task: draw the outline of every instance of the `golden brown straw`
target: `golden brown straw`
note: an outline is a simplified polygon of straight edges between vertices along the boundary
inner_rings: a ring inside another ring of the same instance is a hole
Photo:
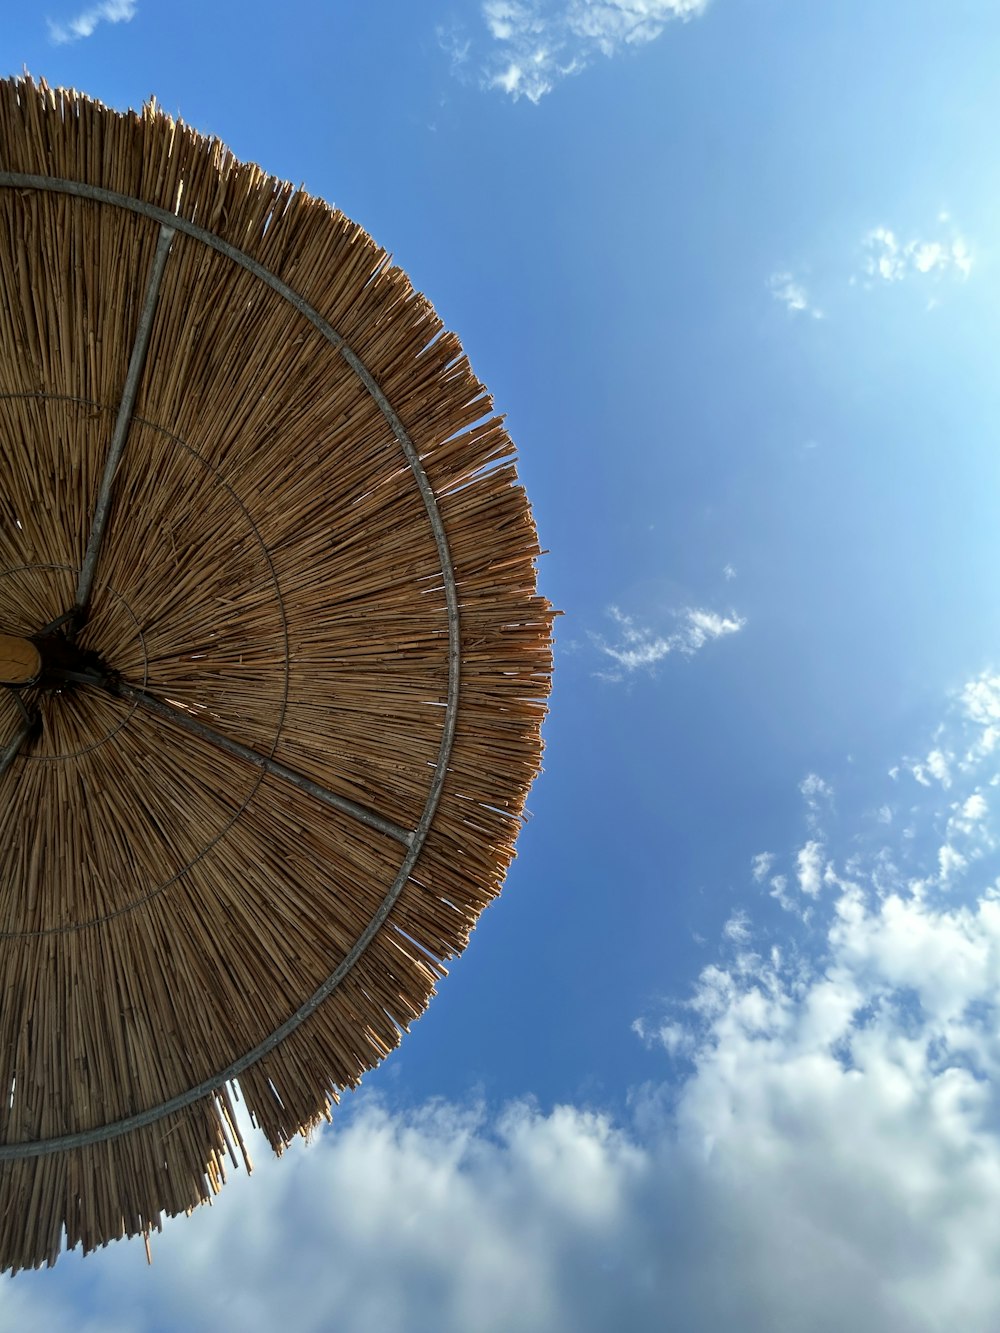
[[[80,577],[160,237],[166,260],[78,647],[91,651],[124,682],[409,832],[426,816],[448,722],[449,647],[460,649],[455,735],[438,804],[408,875],[406,845],[153,713],[119,690],[47,677],[17,692],[0,687],[0,752],[37,717],[0,783],[0,1268],[52,1264],[64,1245],[90,1250],[208,1200],[243,1149],[230,1098],[238,1094],[276,1151],[309,1129],[399,1041],[505,878],[528,789],[539,767],[553,612],[536,591],[537,534],[512,462],[512,445],[454,337],[360,226],[157,111],[120,115],[75,93],[13,79],[0,88],[0,635],[72,634]],[[267,1043],[334,976],[329,995],[231,1083],[217,1076]],[[82,183],[152,207],[146,213],[103,196],[80,198],[23,177]],[[351,955],[403,870],[398,896],[366,947]],[[198,1099],[162,1115],[157,1108],[200,1087]],[[212,246],[198,228],[247,257],[246,263]],[[179,219],[172,240],[156,210]]]

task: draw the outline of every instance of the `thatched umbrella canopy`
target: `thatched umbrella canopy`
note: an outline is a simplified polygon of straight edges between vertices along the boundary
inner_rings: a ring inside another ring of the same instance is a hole
[[[80,95],[21,80],[0,83],[0,1087],[0,1268],[53,1263],[63,1243],[90,1250],[209,1199],[242,1146],[233,1111],[234,1087],[276,1151],[329,1115],[331,1103],[394,1047],[502,884],[540,754],[539,731],[549,684],[551,609],[536,593],[537,537],[506,434],[454,337],[360,226],[157,111],[120,115]]]

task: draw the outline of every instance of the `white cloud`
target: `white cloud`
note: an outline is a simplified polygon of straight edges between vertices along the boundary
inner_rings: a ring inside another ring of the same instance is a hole
[[[751,874],[755,884],[768,883],[768,895],[779,903],[782,909],[805,921],[811,918],[811,909],[803,903],[801,896],[789,890],[789,877],[786,873],[771,874],[777,858],[772,852],[756,854],[751,861]],[[825,863],[824,847],[820,841],[812,839],[796,852],[796,882],[801,893],[809,899],[818,898],[824,884],[837,882],[832,868]],[[810,775],[827,793],[831,789],[815,775]],[[810,811],[807,815],[807,823],[814,829],[817,822]],[[800,787],[800,792],[807,785],[808,779]],[[749,928],[749,919],[743,923]],[[724,935],[729,930],[726,924]]]
[[[951,779],[949,763],[949,758],[939,749],[934,749],[928,754],[927,761],[928,772],[946,788],[951,785]]]
[[[824,861],[822,844],[814,840],[810,840],[797,852],[797,874],[799,886],[802,892],[814,898],[819,895],[823,882],[823,869]]]
[[[670,1056],[675,1058],[688,1055],[694,1048],[694,1040],[689,1026],[677,1021],[667,1020],[656,1026],[652,1027],[642,1018],[633,1021],[632,1030],[646,1045],[662,1047]]]
[[[626,49],[654,41],[671,20],[686,20],[703,13],[708,0],[484,0],[481,9],[484,23],[493,45],[483,64],[484,85],[505,92],[516,100],[523,97],[536,104],[561,80],[585,69],[597,55],[612,57]]]
[[[735,615],[724,616],[706,610],[690,609],[684,613],[685,627],[680,636],[682,640],[681,651],[695,652],[710,640],[736,633],[745,627],[746,620]]]
[[[849,285],[870,288],[877,286],[898,284],[907,281],[924,284],[924,290],[941,292],[941,283],[946,279],[964,281],[971,275],[974,265],[974,255],[969,241],[957,228],[948,214],[940,214],[935,234],[903,240],[895,230],[887,226],[875,226],[862,237],[860,270],[848,276]],[[826,314],[801,278],[790,269],[784,268],[771,274],[767,284],[772,297],[793,316],[810,316],[815,319],[824,319]],[[938,295],[931,295],[925,305],[929,311],[941,304]],[[823,289],[835,300],[835,294],[827,282]]]
[[[977,790],[967,796],[954,802],[945,829],[946,840],[950,845],[960,844],[966,861],[975,861],[996,848],[996,839],[991,827],[989,803],[981,791]]]
[[[941,885],[947,886],[967,865],[967,858],[951,844],[945,844],[939,848],[938,855],[939,873]]]
[[[1000,745],[1000,674],[985,671],[965,683],[956,696],[958,725],[947,744],[935,746],[923,761],[904,760],[904,767],[925,787],[932,786],[931,778],[946,788],[973,773]]]
[[[579,37],[594,44],[604,55],[612,55],[624,45],[648,43],[658,37],[667,23],[675,19],[687,20],[705,11],[707,0],[572,0],[565,10],[570,29]]]
[[[539,19],[533,16],[530,5],[519,3],[513,3],[508,0],[486,0],[482,7],[483,17],[492,37],[498,41],[511,41],[518,32],[536,36],[543,26]]]
[[[580,1329],[610,1328],[618,1293],[608,1279],[609,1269],[626,1272],[631,1219],[648,1165],[648,1153],[601,1115],[565,1106],[544,1115],[523,1101],[490,1116],[482,1108],[436,1103],[395,1116],[369,1099],[353,1117],[310,1147],[295,1146],[281,1163],[268,1160],[251,1183],[235,1178],[214,1206],[170,1224],[153,1245],[154,1266],[148,1271],[135,1247],[119,1246],[88,1259],[82,1272],[67,1259],[69,1283],[55,1284],[59,1271],[40,1282],[27,1273],[0,1288],[0,1320],[6,1327],[66,1329],[81,1327],[73,1305],[108,1312],[105,1327],[113,1327],[116,1310],[132,1333],[162,1329],[213,1330],[221,1324],[254,1333],[281,1327],[297,1333],[419,1333],[428,1327],[457,1333],[570,1328],[568,1311],[580,1315]],[[74,1278],[90,1286],[86,1301],[73,1300]]]
[[[868,232],[863,241],[863,272],[869,279],[890,283],[899,282],[909,277],[943,276],[948,275],[962,279],[969,278],[973,265],[973,258],[967,239],[951,227],[949,235],[931,239],[913,239],[903,242],[893,229],[880,225]],[[946,214],[938,222],[951,222]]]
[[[960,767],[967,770],[993,751],[1000,740],[1000,675],[985,672],[964,686],[961,697],[961,704],[964,716],[977,729]]]
[[[774,958],[747,972],[705,969],[697,994],[702,1032],[672,1111],[655,1089],[636,1095],[628,1124],[569,1105],[545,1113],[521,1101],[494,1115],[442,1102],[395,1115],[374,1103],[250,1183],[234,1180],[214,1207],[168,1226],[148,1271],[134,1247],[119,1246],[51,1275],[25,1275],[0,1288],[0,1314],[11,1328],[81,1329],[88,1309],[101,1312],[90,1328],[150,1333],[157,1329],[215,1330],[223,1319],[249,1333],[284,1327],[295,1333],[421,1333],[430,1326],[443,1333],[607,1333],[660,1333],[664,1326],[760,1333],[806,1328],[822,1333],[962,1329],[964,1333],[989,1333],[1000,1293],[993,1257],[1000,1238],[994,1202],[1000,1179],[1000,1146],[985,1119],[989,1094],[965,1059],[951,1060],[931,1038],[931,1023],[904,1036],[893,1002],[870,1003],[887,970],[918,976],[934,956],[908,960],[894,951],[894,923],[867,913],[834,951],[834,960],[857,952],[863,983],[838,962],[802,982]]]
[[[977,792],[968,797],[961,806],[961,813],[963,818],[973,822],[981,822],[985,817],[988,810],[987,802],[981,793]]]
[[[832,799],[833,791],[831,785],[825,780],[815,773],[810,773],[799,783],[799,791],[810,804],[821,801],[828,801]]]
[[[773,865],[775,858],[773,853],[765,852],[754,855],[751,863],[753,879],[757,883],[762,883],[769,873]]]
[[[134,17],[137,6],[136,0],[103,0],[63,23],[47,19],[47,24],[51,40],[58,44],[65,44],[90,36],[101,22],[116,23],[129,21]]]
[[[969,836],[974,835],[986,819],[989,812],[988,802],[978,790],[957,804],[948,825],[949,832],[955,832]]]
[[[690,608],[674,615],[675,627],[670,633],[658,633],[613,606],[606,612],[616,627],[615,641],[609,643],[603,636],[592,634],[591,639],[600,651],[615,663],[614,669],[599,674],[603,680],[620,681],[627,675],[642,669],[651,669],[673,652],[689,656],[700,650],[709,641],[737,633],[745,627],[746,620],[734,614],[726,616],[704,609]]]
[[[800,906],[788,892],[788,877],[782,873],[771,878],[769,896],[775,899],[783,909],[799,916],[803,915]]]
[[[939,748],[933,748],[923,761],[904,761],[917,782],[926,787],[932,786],[932,781],[936,781],[947,790],[952,783],[951,765],[955,756],[946,754]]]
[[[967,717],[984,727],[1000,723],[1000,675],[985,672],[978,677],[966,683],[962,691],[961,698],[963,709]]]
[[[865,271],[871,276],[877,276],[887,281],[897,281],[905,275],[906,263],[900,252],[899,244],[894,233],[886,228],[875,228],[865,238],[864,247],[867,252],[865,259]]]
[[[823,319],[823,312],[813,305],[805,287],[792,273],[785,271],[778,271],[770,277],[768,285],[774,299],[783,305],[792,314],[808,314],[817,319]]]
[[[833,790],[829,783],[814,773],[809,773],[799,785],[799,790],[803,797],[806,805],[808,824],[813,828],[818,827],[822,815],[831,810],[833,801]]]
[[[901,889],[884,895],[872,879],[866,885],[836,881],[819,956],[807,963],[798,951],[705,968],[689,1007],[702,1028],[689,1057],[694,1069],[676,1096],[669,1161],[673,1208],[688,1218],[690,1247],[669,1259],[678,1327],[685,1327],[693,1291],[698,1328],[857,1330],[932,1333],[952,1327],[991,1333],[1000,1303],[1000,1280],[994,1260],[1000,1234],[994,1199],[1000,1183],[1000,1141],[995,1088],[1000,1065],[1000,898],[992,889],[972,905],[946,907]],[[698,1276],[683,1272],[686,1257]],[[677,1189],[680,1174],[691,1193]]]
[[[730,915],[723,928],[723,937],[731,943],[740,944],[747,944],[751,938],[750,921],[748,913],[741,909]]]
[[[655,634],[646,627],[637,625],[633,618],[624,614],[617,607],[611,606],[607,613],[617,627],[616,643],[608,643],[597,635],[595,641],[600,650],[614,661],[624,672],[632,672],[641,668],[651,668],[677,648],[673,638]],[[620,679],[620,674],[614,677]]]
[[[727,563],[723,568],[723,575],[726,581],[730,581],[737,577],[737,570],[731,563]]]
[[[811,966],[778,953],[705,968],[687,1009],[690,1018],[641,1035],[688,1059],[690,1071],[668,1097],[658,1088],[636,1093],[628,1123],[571,1105],[545,1112],[519,1101],[498,1113],[441,1102],[394,1114],[370,1098],[310,1147],[295,1146],[282,1163],[264,1162],[252,1183],[234,1179],[214,1207],[168,1225],[147,1271],[135,1246],[115,1246],[80,1265],[66,1258],[52,1275],[24,1275],[0,1288],[0,1317],[11,1327],[86,1328],[80,1310],[100,1310],[100,1328],[145,1333],[165,1327],[214,1330],[223,1314],[247,1333],[283,1326],[298,1332],[419,1333],[431,1326],[443,1333],[603,1333],[610,1328],[659,1333],[669,1310],[671,1326],[765,1333],[778,1329],[992,1333],[1000,1289],[994,1256],[1000,1243],[1000,1145],[990,1081],[1000,1070],[1000,903],[988,897],[974,907],[944,911],[894,894],[882,902],[853,888],[842,892],[830,916],[824,955]]]

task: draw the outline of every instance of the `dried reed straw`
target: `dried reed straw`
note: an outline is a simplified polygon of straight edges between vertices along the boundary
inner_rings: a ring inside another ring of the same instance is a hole
[[[51,1265],[64,1246],[91,1250],[121,1236],[144,1234],[211,1197],[244,1149],[223,1071],[263,1045],[344,963],[395,883],[406,851],[397,842],[112,694],[86,684],[55,691],[43,683],[21,694],[42,725],[0,780],[0,1268]],[[407,830],[418,827],[437,766],[449,688],[449,621],[445,571],[422,495],[391,422],[342,352],[301,311],[254,273],[178,225],[166,265],[80,647],[95,651],[125,680]],[[312,1128],[398,1041],[502,884],[541,753],[540,730],[551,670],[551,608],[536,592],[537,533],[512,463],[512,445],[454,337],[366,233],[338,212],[247,164],[154,108],[121,116],[80,95],[22,79],[0,82],[0,173],[46,177],[115,192],[205,229],[286,284],[343,338],[379,386],[411,440],[440,513],[454,571],[461,654],[456,732],[439,804],[420,852],[383,924],[321,1004],[238,1076],[240,1096],[276,1151]],[[34,636],[71,606],[145,295],[160,222],[133,209],[0,178],[0,633]],[[133,1116],[142,1121],[126,1132],[33,1156],[26,1146],[112,1126]],[[0,747],[16,732],[23,709],[0,688]],[[154,1119],[157,1107],[204,1085],[195,1101]]]

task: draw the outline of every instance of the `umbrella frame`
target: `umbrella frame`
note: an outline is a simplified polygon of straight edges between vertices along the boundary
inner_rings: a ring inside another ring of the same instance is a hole
[[[0,1146],[0,1161],[40,1157],[110,1140],[149,1125],[216,1092],[278,1046],[313,1013],[346,977],[386,920],[414,868],[431,827],[443,789],[456,730],[460,683],[460,616],[453,562],[436,497],[411,438],[370,371],[337,331],[297,293],[256,260],[196,223],[142,200],[83,182],[0,170],[0,188],[48,191],[126,210],[160,225],[160,234],[99,495],[86,554],[77,585],[76,603],[69,616],[72,632],[84,619],[113,495],[113,477],[125,447],[163,273],[175,231],[183,232],[244,268],[290,303],[338,352],[359,379],[384,416],[409,465],[428,516],[440,561],[448,621],[448,679],[444,724],[435,768],[421,816],[413,830],[404,830],[340,798],[276,761],[216,734],[186,714],[135,688],[118,683],[113,691],[224,748],[315,797],[370,823],[381,821],[380,830],[408,847],[392,886],[347,955],[321,985],[294,1013],[262,1042],[210,1078],[167,1101],[121,1120],[69,1135]],[[24,723],[0,755],[0,772],[10,764],[34,729],[25,709]],[[91,684],[108,686],[96,673]]]

